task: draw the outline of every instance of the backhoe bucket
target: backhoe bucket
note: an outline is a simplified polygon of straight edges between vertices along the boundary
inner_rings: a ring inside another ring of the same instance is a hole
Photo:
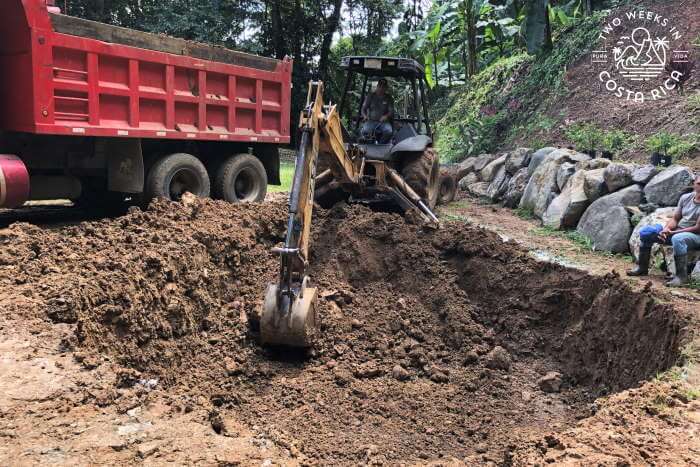
[[[266,290],[260,325],[261,340],[262,344],[277,345],[306,348],[312,346],[317,328],[316,311],[317,289],[312,287],[302,287],[302,292],[290,303],[290,298],[285,295],[280,296],[278,284],[269,284]]]

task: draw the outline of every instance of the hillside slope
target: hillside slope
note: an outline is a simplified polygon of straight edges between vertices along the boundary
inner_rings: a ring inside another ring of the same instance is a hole
[[[642,83],[622,76],[613,63],[614,47],[619,46],[623,50],[648,31],[650,39],[658,46],[657,38],[667,40],[666,63],[675,51],[688,51],[690,62],[697,62],[700,51],[700,10],[694,0],[653,1],[649,0],[577,20],[555,36],[555,48],[548,56],[536,57],[523,54],[501,59],[482,71],[468,86],[453,90],[449,98],[449,106],[438,123],[439,137],[438,144],[443,160],[457,161],[472,155],[517,146],[541,147],[545,145],[574,146],[584,151],[579,129],[584,125],[590,125],[587,130],[602,139],[613,130],[623,141],[616,157],[625,160],[646,161],[649,156],[649,139],[664,132],[668,133],[668,148],[675,158],[690,166],[700,167],[700,85],[697,78],[700,67],[689,73],[685,70],[684,76],[689,76],[683,86],[683,91],[659,89],[667,82],[677,87],[666,70]],[[591,54],[597,50],[607,50],[607,60],[601,64],[603,56]],[[604,142],[596,146],[602,151]],[[626,93],[630,88],[636,93]]]

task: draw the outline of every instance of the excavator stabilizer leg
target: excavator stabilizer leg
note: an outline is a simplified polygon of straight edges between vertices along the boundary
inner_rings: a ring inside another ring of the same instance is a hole
[[[266,292],[260,324],[261,340],[263,344],[307,348],[313,345],[317,327],[316,307],[317,303],[317,289],[313,287],[307,287],[305,281],[298,296],[291,299],[288,295],[280,294],[280,285],[273,283],[268,285]]]

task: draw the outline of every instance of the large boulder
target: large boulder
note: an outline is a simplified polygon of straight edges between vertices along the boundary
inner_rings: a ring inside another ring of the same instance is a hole
[[[559,149],[546,155],[543,160],[538,166],[532,175],[525,189],[519,205],[521,208],[531,210],[537,218],[542,218],[549,204],[556,196],[560,192],[557,183],[557,174],[562,164],[566,162],[581,162],[589,159],[590,156],[567,149]]]
[[[576,227],[581,217],[590,203],[585,194],[584,187],[585,175],[585,171],[578,171],[570,178],[561,193],[551,202],[542,218],[544,224],[548,226],[559,230]]]
[[[566,162],[561,165],[557,174],[557,185],[560,190],[563,190],[571,176],[576,172],[576,165],[570,162]]]
[[[551,147],[545,147],[535,152],[531,155],[530,160],[528,166],[528,176],[531,176],[547,155],[557,150],[557,148]]]
[[[505,207],[511,208],[515,208],[519,205],[521,198],[529,179],[527,166],[517,171],[508,182],[505,194],[503,196],[503,203]]]
[[[646,165],[635,168],[632,174],[632,179],[634,183],[645,185],[655,176],[657,175],[659,171],[658,168],[652,165]]]
[[[488,197],[488,189],[491,183],[487,182],[477,182],[472,184],[467,187],[467,192],[473,196],[482,197]]]
[[[505,162],[508,154],[504,154],[491,162],[482,169],[480,173],[481,180],[485,182],[492,182],[496,175],[505,164]]]
[[[649,181],[644,190],[648,202],[663,206],[676,206],[682,194],[691,190],[694,176],[692,171],[684,166],[674,165],[659,173]]]
[[[467,191],[469,186],[475,183],[479,182],[479,178],[477,174],[473,172],[472,172],[461,178],[458,184],[459,189],[463,191]]]
[[[475,161],[473,167],[475,172],[479,172],[491,162],[497,158],[497,156],[493,154],[481,154],[475,158]]]
[[[635,260],[638,258],[640,246],[640,230],[644,227],[659,224],[664,225],[672,218],[676,208],[670,207],[658,209],[652,213],[642,218],[635,227],[629,239],[629,248]],[[653,252],[656,253],[661,246],[656,244],[653,248]]]
[[[608,193],[612,193],[622,188],[624,188],[633,184],[633,177],[632,175],[635,168],[632,164],[626,164],[614,163],[609,165],[604,169],[603,176]]]
[[[492,181],[487,191],[487,196],[492,202],[496,202],[500,201],[507,190],[510,177],[507,173],[505,166],[501,166],[501,167]]]
[[[457,164],[454,170],[456,180],[460,180],[470,173],[475,172],[479,172],[487,165],[497,157],[491,154],[482,154],[475,157],[469,157]]]
[[[505,166],[507,173],[512,176],[522,168],[528,166],[531,157],[533,153],[533,150],[528,148],[518,148],[507,155]]]
[[[636,206],[640,204],[643,196],[642,188],[636,184],[602,197],[593,202],[587,209],[578,224],[577,231],[591,239],[595,249],[608,251],[616,253],[623,253],[629,251],[629,246],[628,242],[632,232],[632,227],[630,221],[630,215],[625,206]]]
[[[587,170],[585,173],[584,190],[587,197],[591,202],[596,200],[607,193],[607,186],[605,182],[604,175],[605,168],[597,168],[599,169]]]

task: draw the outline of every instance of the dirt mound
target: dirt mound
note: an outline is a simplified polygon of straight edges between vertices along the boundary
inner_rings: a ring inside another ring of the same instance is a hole
[[[14,289],[13,299],[0,303],[11,312],[75,325],[74,337],[64,345],[81,350],[81,357],[102,353],[126,368],[114,384],[125,388],[142,379],[157,379],[181,397],[202,396],[210,401],[212,427],[220,432],[231,412],[251,425],[260,426],[295,455],[327,464],[448,458],[507,461],[520,440],[567,427],[574,421],[589,414],[594,396],[632,386],[676,362],[682,324],[671,308],[632,291],[616,277],[595,278],[581,272],[535,261],[521,248],[479,228],[450,222],[440,231],[424,230],[393,214],[375,213],[363,207],[341,205],[318,214],[314,230],[311,276],[321,291],[322,334],[316,347],[308,353],[258,347],[248,320],[258,313],[266,283],[276,278],[278,262],[269,249],[283,239],[286,205],[280,201],[259,205],[235,206],[220,202],[195,200],[186,205],[155,203],[146,213],[135,209],[122,218],[47,230],[20,223],[0,233],[0,286]],[[550,370],[562,373],[562,393],[545,394],[536,381]]]

